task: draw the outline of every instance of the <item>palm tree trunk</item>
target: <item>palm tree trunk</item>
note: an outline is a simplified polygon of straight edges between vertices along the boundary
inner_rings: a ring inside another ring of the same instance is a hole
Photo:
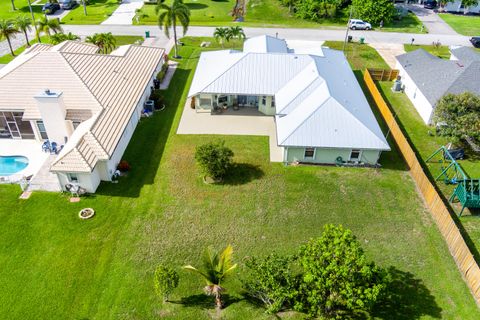
[[[176,25],[176,19],[175,15],[172,14],[172,22],[174,37],[174,44],[175,58],[179,58],[178,53],[177,42]]]
[[[220,311],[222,309],[223,305],[222,298],[221,300],[221,295],[218,291],[216,294],[215,292],[215,303],[217,311]]]
[[[86,0],[82,0],[84,12],[85,17],[87,15]]]
[[[9,35],[8,37],[7,35],[6,39],[8,43],[11,53],[12,56],[15,56],[11,43]]]
[[[11,0],[12,10],[15,11],[17,10],[14,3],[14,0]]]
[[[29,38],[28,40],[27,30],[24,30],[24,34],[26,39],[27,45],[27,47],[30,47]]]

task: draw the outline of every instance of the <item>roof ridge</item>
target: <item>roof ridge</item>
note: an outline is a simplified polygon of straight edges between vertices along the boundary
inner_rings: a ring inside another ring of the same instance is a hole
[[[31,57],[22,62],[14,68],[9,70],[9,71],[2,75],[1,70],[0,68],[0,79],[2,79],[13,71],[16,70],[23,65],[28,62],[40,53],[45,51],[37,51],[35,52],[29,53],[27,52],[26,54],[32,55]],[[17,58],[23,55],[20,54]],[[10,64],[12,62],[11,60]],[[25,56],[24,54],[23,57]]]

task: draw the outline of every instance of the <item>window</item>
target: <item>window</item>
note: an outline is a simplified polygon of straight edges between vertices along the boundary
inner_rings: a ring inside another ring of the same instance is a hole
[[[275,99],[276,98],[272,97],[271,107],[274,108],[275,108]]]
[[[211,104],[211,98],[200,98],[200,106],[211,106],[212,102]]]
[[[79,120],[72,120],[72,124],[75,130],[81,123],[81,121]]]
[[[227,103],[228,99],[228,97],[226,96],[221,96],[218,98],[218,102],[219,104],[226,103]]]
[[[263,96],[262,99],[262,105],[266,105],[266,96]]]
[[[305,148],[304,158],[313,158],[315,154],[315,148],[308,147],[310,148]]]
[[[359,150],[352,150],[350,156],[350,160],[353,161],[359,161],[361,156],[361,151]]]
[[[67,173],[67,177],[69,182],[72,183],[77,183],[79,182],[77,174],[73,173]]]
[[[41,138],[45,140],[49,138],[48,137],[43,121],[36,121],[37,127],[40,134]]]

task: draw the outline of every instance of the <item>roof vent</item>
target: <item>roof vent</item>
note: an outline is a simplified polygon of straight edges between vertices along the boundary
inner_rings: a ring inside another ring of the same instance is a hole
[[[46,95],[51,95],[52,94],[50,90],[51,89],[45,89],[44,91]]]

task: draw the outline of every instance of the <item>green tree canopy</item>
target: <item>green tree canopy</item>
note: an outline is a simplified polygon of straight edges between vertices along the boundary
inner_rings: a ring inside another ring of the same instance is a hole
[[[213,142],[198,146],[195,153],[195,158],[198,163],[204,172],[207,176],[216,180],[220,180],[225,176],[232,165],[232,158],[234,154],[232,150],[228,148],[224,145],[224,140],[219,142]]]
[[[107,54],[113,51],[116,47],[116,40],[114,36],[110,32],[108,33],[95,33],[94,35],[86,37],[85,41],[89,43],[91,43],[95,45],[99,48],[99,52],[105,54]]]
[[[156,14],[158,14],[158,24],[160,28],[164,30],[165,35],[170,38],[169,28],[173,28],[174,37],[174,41],[175,57],[179,58],[177,45],[178,43],[177,35],[176,31],[177,21],[182,25],[184,36],[187,31],[190,21],[190,11],[188,7],[184,4],[182,0],[173,0],[170,6],[166,4],[159,1],[155,9]]]
[[[154,284],[155,290],[158,296],[162,298],[164,302],[168,301],[169,296],[178,285],[179,281],[179,276],[177,272],[173,269],[162,264],[156,267],[154,277]]]
[[[6,39],[12,56],[15,56],[14,51],[12,47],[11,40],[11,38],[15,38],[15,35],[20,31],[16,28],[14,20],[0,20],[0,40]]]
[[[479,96],[469,92],[456,95],[452,94],[448,94],[441,98],[437,104],[434,112],[433,121],[437,124],[438,132],[441,135],[449,136],[457,141],[464,138],[466,135],[480,141],[480,98]]]
[[[372,24],[378,25],[382,20],[384,23],[388,23],[392,21],[395,14],[395,9],[394,4],[392,0],[352,0],[353,11],[354,13],[354,18],[361,19],[368,22]]]

